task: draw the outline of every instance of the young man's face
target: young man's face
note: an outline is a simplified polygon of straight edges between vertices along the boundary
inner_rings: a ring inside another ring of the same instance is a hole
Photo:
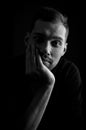
[[[39,52],[40,55],[45,66],[49,68],[51,70],[57,65],[60,59],[64,54],[67,47],[66,40],[66,30],[62,23],[60,22],[54,23],[46,22],[38,20],[35,24],[35,26],[30,36],[30,40],[31,44],[32,44],[36,47],[38,48]]]

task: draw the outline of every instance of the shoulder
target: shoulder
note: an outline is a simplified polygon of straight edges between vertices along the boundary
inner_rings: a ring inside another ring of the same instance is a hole
[[[62,58],[59,64],[60,64],[61,68],[61,70],[72,71],[79,71],[79,69],[77,65],[73,62],[65,58]]]
[[[61,69],[65,76],[65,81],[70,84],[72,85],[79,86],[82,84],[81,78],[80,71],[77,65],[73,62],[69,60],[65,59],[63,59],[62,63],[63,61],[62,68]]]
[[[74,73],[72,72],[76,72],[79,73],[79,69],[77,65],[73,62],[65,58],[61,58],[58,64],[54,69],[53,72],[57,72],[58,71],[66,73],[65,74],[69,72]]]
[[[58,75],[59,74],[62,80],[67,83],[76,85],[80,85],[81,83],[81,78],[80,71],[77,65],[73,62],[67,59],[63,58],[62,58],[55,69],[56,69],[56,75]]]

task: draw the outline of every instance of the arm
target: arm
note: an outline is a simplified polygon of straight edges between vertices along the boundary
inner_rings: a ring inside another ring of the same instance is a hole
[[[29,110],[27,110],[27,116],[28,114],[27,121],[27,122],[25,130],[36,130],[36,129],[38,126],[41,120],[43,115],[46,108],[52,92],[54,86],[54,82],[51,84],[41,88],[36,94],[29,108]]]
[[[31,61],[31,63],[30,61],[27,67],[29,68],[27,69],[29,74],[34,73],[34,72],[40,76],[38,77],[42,77],[42,82],[44,82],[42,86],[41,84],[39,90],[38,89],[33,99],[31,104],[27,110],[26,115],[26,125],[25,130],[36,130],[41,120],[47,105],[49,100],[54,86],[55,80],[55,78],[51,71],[44,65],[39,54],[38,55],[38,51],[36,49],[36,54],[33,54],[32,55],[32,51],[29,55],[29,59],[31,59]],[[36,60],[34,64],[34,61],[32,59],[34,59],[34,57],[32,56],[36,56],[35,58]],[[40,80],[37,80],[37,84],[39,81]],[[33,53],[35,52],[35,51],[34,49]],[[37,87],[35,86],[34,86],[35,88]]]

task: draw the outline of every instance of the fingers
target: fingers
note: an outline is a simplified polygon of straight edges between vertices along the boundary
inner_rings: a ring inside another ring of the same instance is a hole
[[[36,48],[34,44],[31,44],[29,48],[29,70],[30,68],[29,72],[32,73],[37,73],[37,65],[36,58],[37,60],[36,53]]]
[[[44,65],[43,64],[41,57],[38,52],[38,49],[34,46],[36,45],[31,44],[33,45],[29,44],[29,46],[26,51],[27,51],[26,54],[27,52],[26,56],[27,54],[27,59],[28,63],[27,61],[28,65],[27,63],[28,69],[29,74],[30,73],[35,73],[33,72],[38,73],[39,73],[39,70],[42,70]]]
[[[44,68],[44,64],[43,63],[40,55],[37,48],[36,49],[36,60],[37,68],[38,70],[42,70]]]
[[[30,73],[31,71],[31,46],[29,44],[26,50],[26,67],[27,73]]]
[[[30,60],[29,58],[30,65],[29,63],[30,67],[30,73],[33,73],[34,72],[36,68],[35,59],[35,49],[33,45],[30,45],[30,49],[29,52],[30,50],[29,56],[30,54]]]

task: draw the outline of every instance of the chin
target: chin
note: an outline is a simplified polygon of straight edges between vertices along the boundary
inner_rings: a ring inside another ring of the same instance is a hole
[[[49,70],[53,70],[54,66],[50,65],[49,66],[45,64],[45,65]]]
[[[57,63],[53,64],[51,64],[47,62],[44,62],[43,60],[43,64],[50,70],[52,70],[56,67]]]
[[[51,67],[49,63],[47,62],[43,62],[44,65],[50,70],[51,70]]]
[[[58,65],[59,61],[57,63],[53,64],[52,65],[51,67],[50,65],[50,70],[52,70]]]

